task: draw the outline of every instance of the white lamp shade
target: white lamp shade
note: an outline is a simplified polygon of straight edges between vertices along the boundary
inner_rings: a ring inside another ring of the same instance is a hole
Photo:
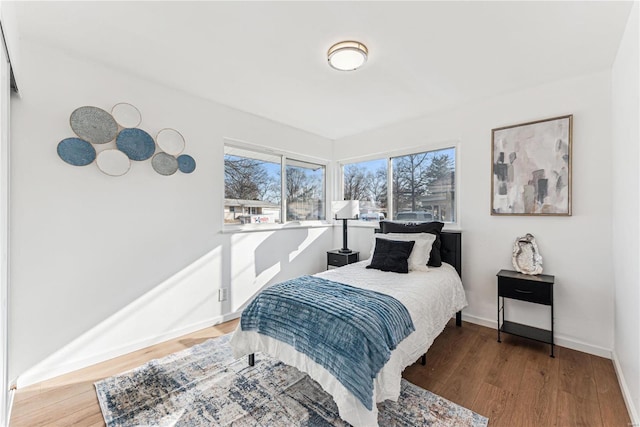
[[[344,200],[342,201],[332,201],[331,206],[332,216],[336,219],[356,219],[359,214],[359,200]]]

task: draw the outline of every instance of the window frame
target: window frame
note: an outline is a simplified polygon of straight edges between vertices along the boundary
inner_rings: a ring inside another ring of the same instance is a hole
[[[222,204],[222,232],[247,231],[262,231],[298,225],[302,227],[312,227],[326,225],[330,215],[328,204],[329,196],[328,187],[329,189],[328,181],[331,169],[331,164],[328,160],[315,157],[273,148],[265,146],[229,138],[223,138],[223,150],[222,157],[223,161],[222,170],[223,179]],[[224,175],[225,171],[224,162],[227,147],[239,149],[260,154],[264,154],[279,157],[280,161],[280,193],[280,222],[265,224],[226,224],[224,221],[224,212],[226,189],[224,181]],[[286,196],[286,168],[288,159],[319,166],[324,168],[324,175],[322,184],[324,211],[325,220],[299,220],[287,221],[286,214],[287,205]]]
[[[390,215],[385,219],[392,220],[393,207],[393,198],[392,194],[393,188],[393,172],[392,159],[413,154],[418,154],[443,150],[448,149],[454,149],[455,175],[454,189],[455,193],[455,199],[453,205],[455,213],[455,221],[451,222],[445,222],[445,228],[450,229],[459,229],[460,225],[460,191],[459,193],[461,179],[460,170],[460,140],[448,140],[428,144],[409,147],[384,153],[375,153],[362,156],[346,158],[338,161],[337,166],[339,177],[338,182],[339,186],[338,193],[344,199],[344,167],[347,165],[375,160],[385,160],[387,164],[387,211]],[[362,227],[378,227],[378,221],[358,221],[350,223]]]

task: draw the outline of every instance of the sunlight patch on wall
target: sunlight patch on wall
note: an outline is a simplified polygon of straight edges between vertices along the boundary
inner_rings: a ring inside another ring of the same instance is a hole
[[[309,233],[302,243],[299,245],[297,249],[289,253],[289,262],[291,262],[295,259],[307,249],[317,239],[318,239],[325,230],[323,229],[309,229]]]
[[[213,324],[215,319],[222,316],[218,303],[215,283],[220,281],[221,259],[222,247],[218,246],[197,260],[84,333],[19,376],[17,386],[22,387],[130,352]]]

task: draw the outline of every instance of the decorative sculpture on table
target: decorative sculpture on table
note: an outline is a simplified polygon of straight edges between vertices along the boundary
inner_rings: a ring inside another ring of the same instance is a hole
[[[196,167],[195,159],[187,154],[181,154],[186,144],[183,136],[177,130],[166,128],[159,131],[155,139],[148,133],[138,127],[142,121],[142,116],[136,107],[127,103],[119,103],[114,106],[110,113],[97,107],[86,106],[78,108],[72,112],[70,119],[71,128],[78,138],[66,138],[58,144],[57,151],[60,158],[67,163],[76,166],[85,166],[95,162],[99,170],[110,176],[118,176],[126,174],[130,169],[132,160],[139,162],[151,159],[152,168],[160,175],[172,175],[178,170],[187,174],[192,173]],[[99,152],[95,149],[96,144],[104,148]]]
[[[532,234],[528,233],[524,236],[518,237],[514,242],[512,258],[512,262],[513,266],[518,272],[529,275],[534,275],[541,274],[543,270],[542,261],[542,257],[539,252],[535,238]]]

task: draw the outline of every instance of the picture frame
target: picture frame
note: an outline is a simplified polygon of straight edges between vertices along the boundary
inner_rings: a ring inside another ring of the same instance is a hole
[[[491,215],[504,216],[572,216],[571,196],[572,192],[572,140],[573,114],[492,129],[491,203]]]

